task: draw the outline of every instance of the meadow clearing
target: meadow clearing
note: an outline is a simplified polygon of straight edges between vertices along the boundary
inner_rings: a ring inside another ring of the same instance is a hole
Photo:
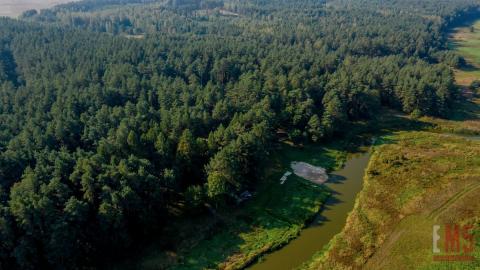
[[[469,86],[472,81],[480,79],[480,20],[478,20],[470,26],[463,26],[455,28],[451,34],[450,48],[456,51],[460,55],[464,57],[467,62],[467,66],[463,68],[455,70],[456,83],[462,86]]]

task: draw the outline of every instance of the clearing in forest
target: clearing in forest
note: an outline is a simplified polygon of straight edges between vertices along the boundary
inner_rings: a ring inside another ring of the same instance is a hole
[[[480,80],[480,19],[473,24],[474,25],[468,26],[464,26],[455,28],[451,36],[451,48],[458,52],[462,56],[464,57],[467,62],[467,66],[457,70],[455,70],[455,75],[457,84],[464,86],[468,86],[475,80]]]

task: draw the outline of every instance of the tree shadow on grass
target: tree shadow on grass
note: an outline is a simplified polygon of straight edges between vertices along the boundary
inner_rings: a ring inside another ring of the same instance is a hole
[[[480,71],[480,69],[476,66],[468,62],[466,63],[459,68],[460,71],[471,72]]]
[[[322,202],[326,200],[328,196],[327,187],[316,185],[292,175],[282,186],[276,181],[271,183],[269,188],[262,191],[261,195],[251,200],[241,209],[236,210],[236,213],[225,213],[226,218],[221,226],[217,228],[209,237],[202,240],[195,246],[181,254],[181,263],[171,269],[188,269],[221,268],[221,264],[228,262],[229,267],[242,268],[254,262],[263,254],[280,248],[297,236],[306,221],[311,221],[316,215]]]
[[[325,148],[332,149],[339,151],[346,151],[349,153],[356,153],[365,152],[367,147],[393,143],[395,142],[387,136],[402,131],[429,131],[433,130],[435,126],[434,124],[408,117],[406,114],[395,111],[389,109],[385,109],[380,112],[378,117],[367,122],[355,122],[348,125],[345,129],[349,129],[347,133],[343,133],[333,137],[330,142],[325,143]]]
[[[451,113],[449,118],[445,119],[446,120],[455,121],[459,122],[471,120],[479,120],[480,118],[480,105],[471,100],[465,98],[461,100],[454,103],[453,108],[454,108]]]

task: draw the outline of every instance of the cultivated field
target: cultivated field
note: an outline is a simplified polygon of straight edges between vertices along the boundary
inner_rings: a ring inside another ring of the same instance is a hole
[[[39,10],[51,7],[55,5],[70,2],[73,0],[0,0],[0,16],[16,17],[26,10],[35,9]]]

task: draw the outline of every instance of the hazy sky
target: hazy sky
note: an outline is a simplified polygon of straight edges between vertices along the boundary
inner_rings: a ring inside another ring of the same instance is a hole
[[[73,0],[0,0],[0,16],[6,16],[15,17],[21,14],[23,11],[31,9],[38,9],[47,8],[58,4],[67,2],[71,2]]]

